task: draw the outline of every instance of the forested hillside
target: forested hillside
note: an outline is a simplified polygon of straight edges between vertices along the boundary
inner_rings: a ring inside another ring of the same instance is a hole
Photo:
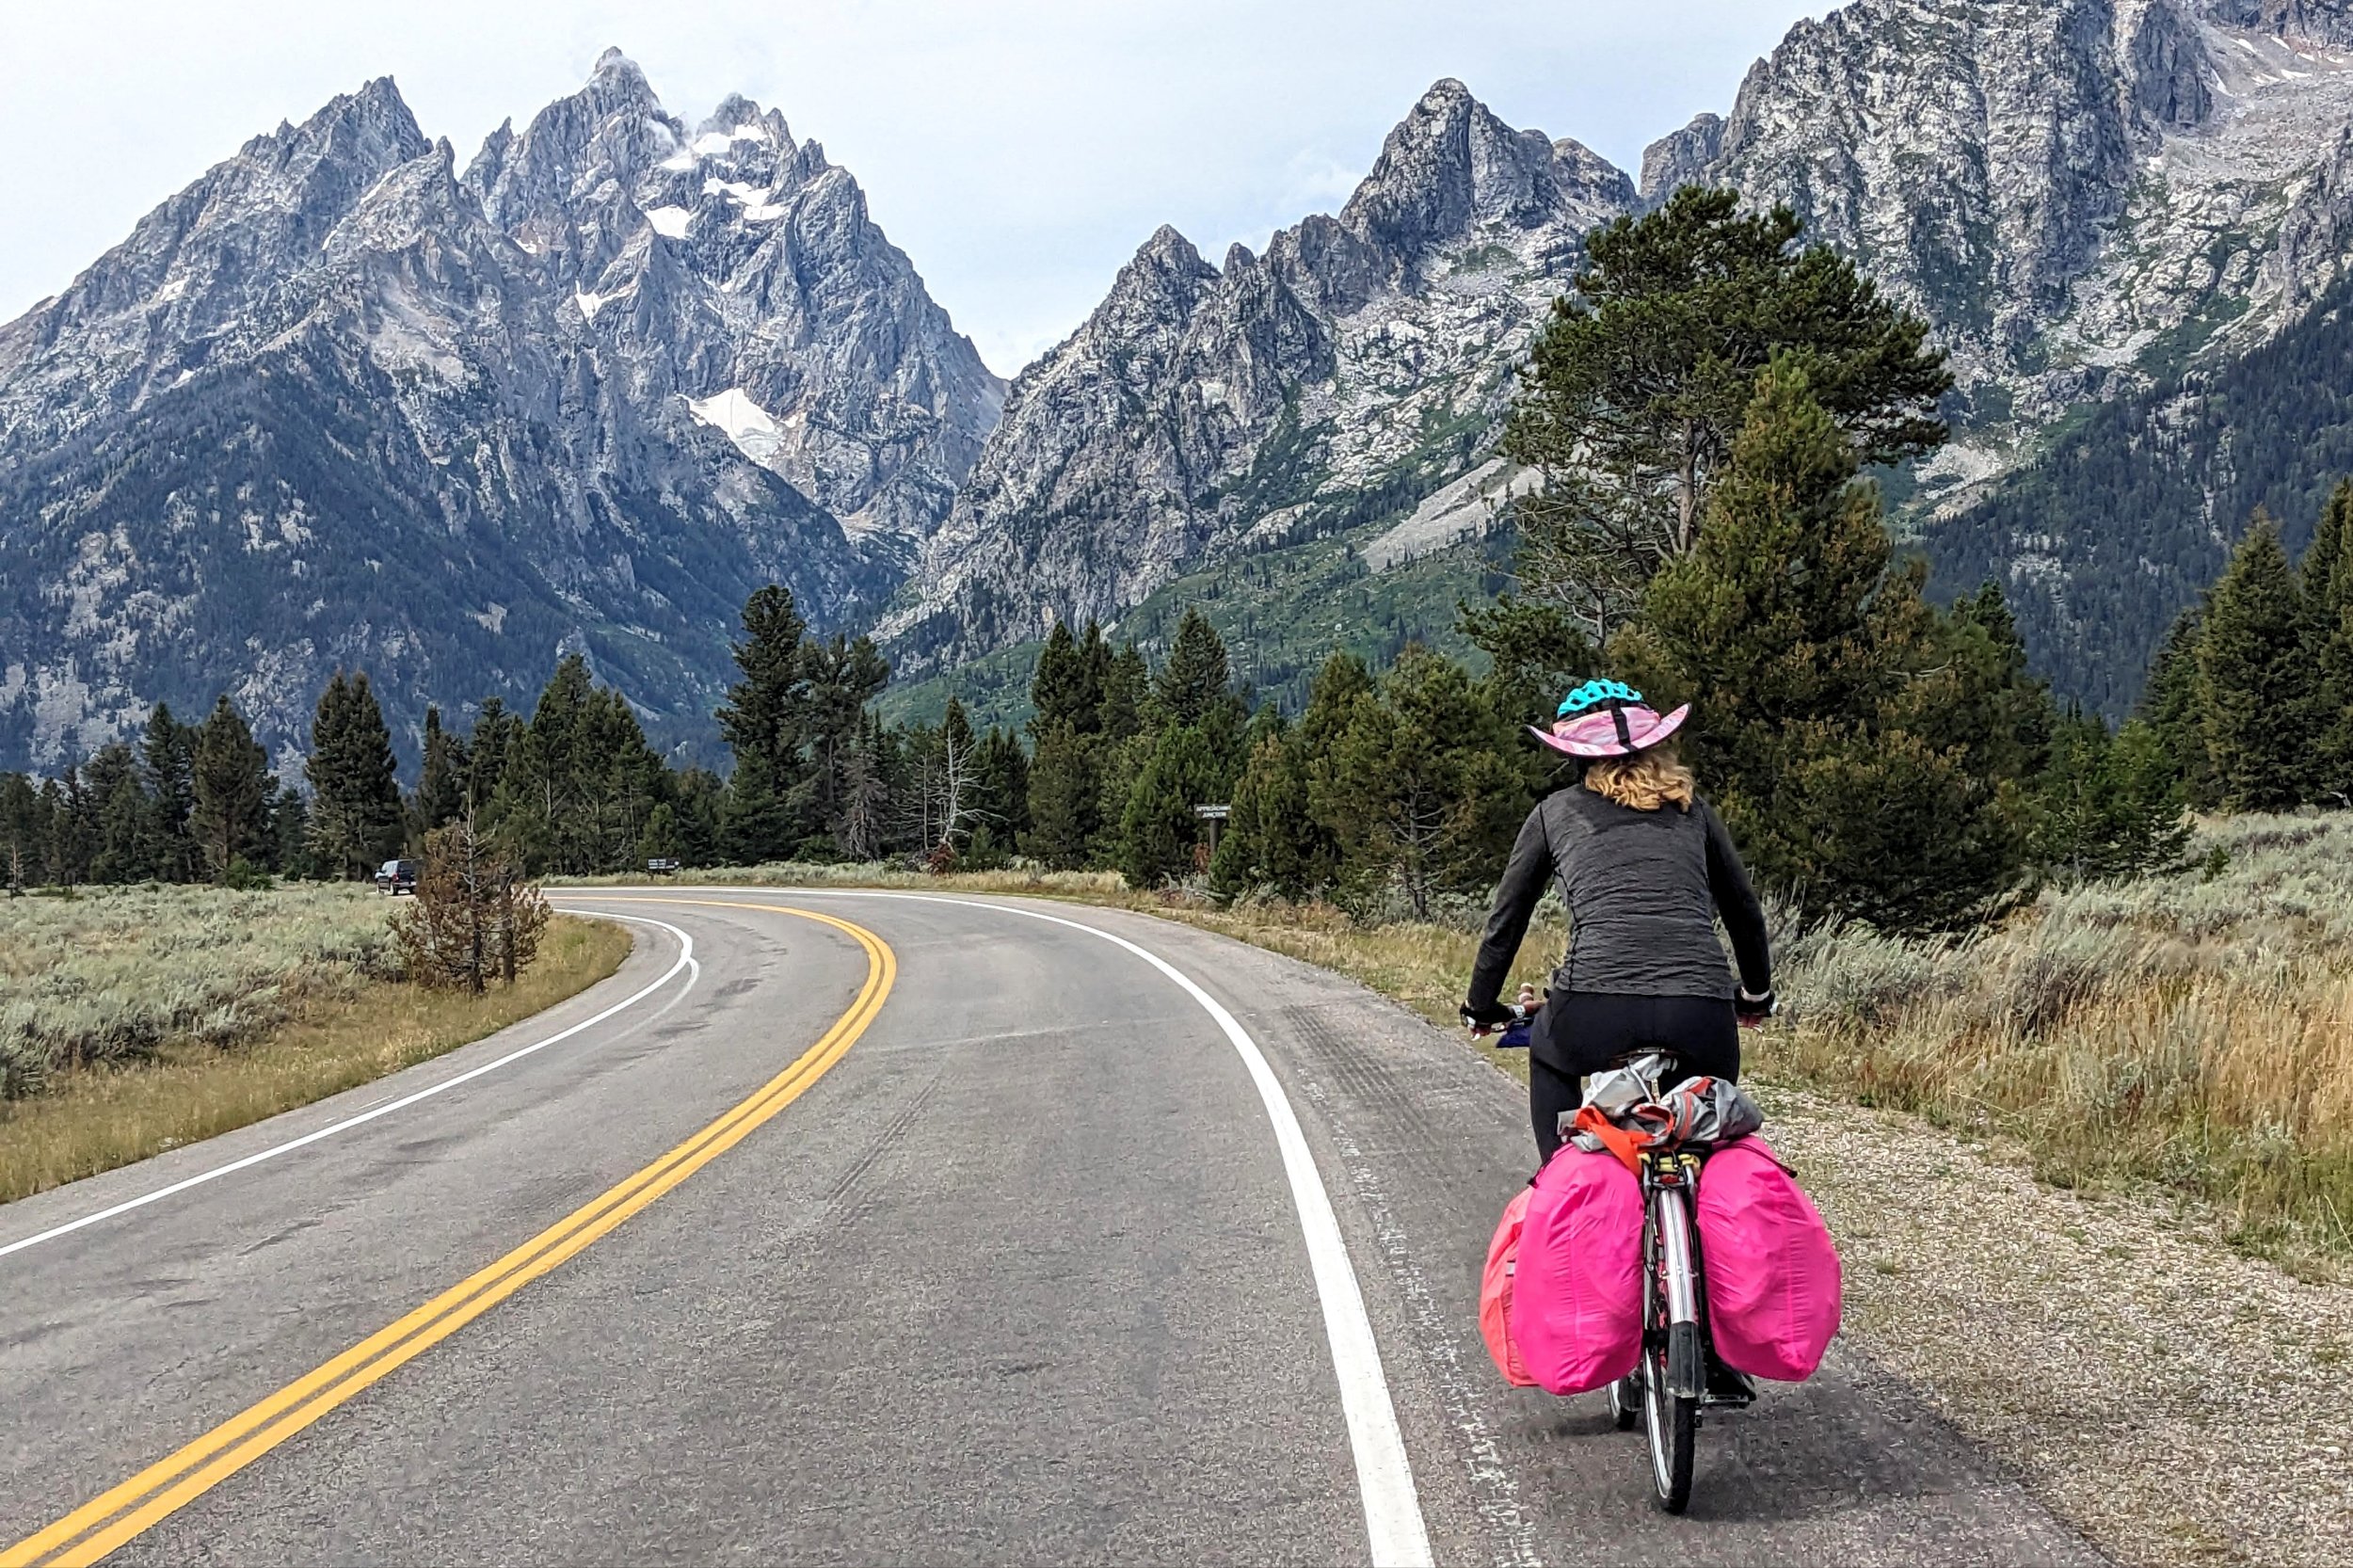
[[[2031,656],[2060,694],[2119,718],[2139,698],[2145,670],[2175,617],[2213,581],[2259,506],[2279,520],[2291,550],[2306,545],[2330,488],[2353,463],[2353,278],[2337,284],[2309,317],[2244,357],[2216,369],[2179,376],[2152,392],[2100,408],[2054,440],[2045,456],[1957,515],[1929,523],[1925,537],[1935,594],[1949,599],[1991,577],[2005,582]]]

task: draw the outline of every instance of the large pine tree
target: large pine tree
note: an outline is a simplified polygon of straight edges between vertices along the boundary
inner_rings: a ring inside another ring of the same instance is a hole
[[[2012,882],[2025,848],[2014,791],[2022,727],[2002,687],[2009,664],[1983,614],[1947,624],[1920,597],[1918,570],[1896,571],[1875,489],[1859,481],[1856,443],[1814,396],[1806,368],[1784,358],[1760,376],[1747,423],[1714,495],[1695,550],[1664,568],[1646,594],[1644,623],[1614,650],[1654,697],[1695,702],[1684,748],[1762,878],[1815,913],[1854,916],[1886,927],[1945,926],[1965,920]]]
[[[1557,615],[1600,643],[1635,612],[1650,576],[1697,546],[1709,492],[1741,429],[1760,370],[1778,356],[1803,365],[1817,403],[1864,464],[1890,464],[1931,451],[1946,438],[1936,404],[1954,383],[1921,318],[1883,298],[1852,263],[1822,244],[1801,248],[1804,224],[1788,207],[1745,211],[1737,191],[1689,186],[1648,214],[1622,217],[1587,235],[1587,263],[1537,340],[1502,441],[1505,456],[1543,472],[1545,488],[1519,503],[1521,603]]]
[[[304,770],[312,792],[308,828],[312,855],[323,875],[350,880],[366,878],[385,859],[397,854],[403,839],[403,810],[389,732],[365,673],[347,677],[338,670],[322,695],[313,722],[312,752]]]
[[[191,831],[215,881],[226,880],[238,871],[238,862],[264,856],[273,786],[264,751],[254,740],[247,723],[223,694],[204,722],[196,729],[193,752]]]
[[[148,873],[166,881],[184,882],[194,878],[200,857],[187,824],[192,804],[192,731],[177,721],[168,704],[158,702],[152,709],[143,737],[140,759],[151,818],[145,848],[140,856]]]
[[[2315,743],[2324,728],[2322,677],[2313,656],[2315,641],[2311,608],[2274,520],[2259,512],[2210,597],[2198,647],[2198,699],[2220,807],[2229,810],[2281,810],[2309,799],[2316,785]]]
[[[735,760],[730,794],[724,835],[728,856],[743,865],[790,857],[814,825],[815,792],[806,750],[809,713],[808,629],[788,588],[771,584],[754,592],[742,612],[743,637],[734,644],[734,658],[742,676],[715,715]]]

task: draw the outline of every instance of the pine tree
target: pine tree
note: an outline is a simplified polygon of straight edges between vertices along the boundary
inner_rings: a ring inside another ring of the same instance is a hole
[[[144,734],[141,757],[145,776],[144,786],[152,815],[144,854],[127,857],[143,861],[147,872],[168,882],[185,882],[194,879],[200,856],[187,826],[192,804],[192,732],[177,722],[168,704],[157,702],[152,709]]]
[[[169,868],[157,866],[153,856],[166,846],[156,832],[159,809],[142,786],[142,766],[128,746],[119,742],[104,746],[84,764],[79,777],[82,789],[91,804],[94,827],[88,870],[89,880],[103,884],[119,884],[141,880]]]
[[[507,758],[520,734],[520,719],[506,710],[502,698],[492,696],[483,700],[463,752],[466,765],[462,790],[466,809],[486,813],[497,793]]]
[[[409,808],[409,836],[413,844],[421,847],[424,835],[457,818],[466,810],[466,783],[470,768],[464,741],[444,728],[440,708],[429,704],[424,718],[420,779]]]
[[[1296,728],[1282,725],[1278,714],[1273,724],[1254,724],[1249,760],[1233,794],[1232,812],[1209,870],[1214,889],[1228,898],[1262,888],[1291,902],[1306,898],[1329,881],[1337,863],[1337,846],[1313,812],[1306,773],[1300,758]]]
[[[2191,834],[2177,778],[2153,728],[2139,721],[2130,722],[2114,737],[2098,718],[2076,714],[2062,721],[2054,738],[2051,765],[2037,784],[2037,862],[2061,881],[2077,882],[2134,876],[2169,869],[2180,863]]]
[[[2353,477],[2340,482],[2324,506],[2313,543],[2301,564],[2300,575],[2309,604],[2314,645],[2313,659],[2319,677],[2318,702],[2323,728],[2317,761],[2317,794],[2338,805],[2353,805]]]
[[[813,823],[808,824],[811,835],[830,840],[838,832],[851,755],[857,744],[868,704],[889,683],[889,666],[867,636],[849,639],[837,632],[828,642],[810,641],[805,645],[803,665],[808,683],[803,720],[805,743],[813,776]]]
[[[2260,512],[2212,592],[2198,648],[2198,697],[2221,807],[2230,811],[2288,808],[2310,799],[2315,783],[2313,751],[2322,728],[2320,672],[2314,667],[2309,607],[2274,520]]]
[[[4,880],[11,897],[19,895],[28,887],[42,880],[50,825],[42,798],[26,775],[17,772],[0,774],[0,880]]]
[[[1065,622],[1057,621],[1040,653],[1030,688],[1032,711],[1029,732],[1037,740],[1058,725],[1066,725],[1081,736],[1098,731],[1102,723],[1103,678],[1109,667],[1109,654],[1096,624],[1088,625],[1088,642],[1083,648]]]
[[[324,875],[348,880],[363,879],[399,850],[403,835],[403,809],[388,730],[365,673],[347,678],[338,670],[322,695],[313,724],[312,752],[304,771],[312,790],[309,824],[312,850]]]
[[[274,782],[268,772],[266,753],[254,740],[246,722],[223,694],[209,717],[195,731],[191,830],[215,882],[229,881],[240,875],[240,866],[251,872],[250,856],[262,854]]]
[[[81,785],[76,767],[69,764],[61,777],[45,781],[40,793],[44,813],[50,824],[46,880],[70,888],[88,880],[91,853],[97,838],[94,805]]]
[[[1144,725],[1143,712],[1150,685],[1150,673],[1144,657],[1131,641],[1112,655],[1091,627],[1088,650],[1104,659],[1099,730],[1108,743],[1121,743],[1139,733]]]
[[[2205,716],[2200,693],[2199,646],[2203,631],[2205,608],[2201,602],[2183,612],[2174,623],[2153,664],[2137,716],[2146,724],[2154,743],[2180,784],[2184,803],[2193,809],[2211,809],[2219,800],[2219,789],[2206,740]]]
[[[1193,875],[1203,824],[1193,810],[1210,792],[1215,762],[1201,731],[1180,724],[1161,729],[1131,789],[1120,820],[1119,866],[1129,886],[1142,891]]]
[[[743,638],[734,645],[734,658],[742,676],[716,714],[722,734],[733,753],[745,798],[730,804],[723,834],[729,857],[741,865],[788,858],[804,841],[804,824],[812,812],[814,793],[805,753],[809,696],[806,626],[788,589],[773,584],[755,591],[742,611]],[[758,766],[746,773],[746,762],[757,757]]]
[[[1075,870],[1089,865],[1099,824],[1099,785],[1095,767],[1096,747],[1066,720],[1039,734],[1029,775],[1029,832],[1022,844],[1026,853],[1053,870]]]
[[[1481,690],[1461,666],[1428,649],[1410,645],[1368,697],[1357,700],[1336,750],[1325,797],[1331,823],[1358,876],[1393,881],[1417,920],[1429,919],[1433,898],[1443,892],[1468,892],[1491,881],[1529,806],[1512,758],[1508,728],[1489,708]]]
[[[1953,381],[1921,318],[1883,298],[1851,263],[1823,245],[1799,249],[1804,225],[1787,207],[1744,212],[1737,191],[1688,187],[1647,215],[1622,217],[1586,236],[1588,263],[1537,340],[1501,444],[1506,456],[1544,472],[1545,489],[1515,504],[1521,601],[1574,615],[1594,643],[1604,643],[1635,611],[1648,581],[1664,564],[1696,548],[1711,488],[1742,428],[1759,371],[1781,356],[1807,369],[1817,404],[1864,464],[1890,464],[1934,450],[1947,436],[1935,407]]]
[[[1958,632],[1921,599],[1919,570],[1891,571],[1892,548],[1872,486],[1857,483],[1856,447],[1813,395],[1805,369],[1783,359],[1761,375],[1747,424],[1714,495],[1696,550],[1662,569],[1644,598],[1645,622],[1612,648],[1640,686],[1657,699],[1694,701],[1683,748],[1761,878],[1816,914],[1844,914],[1893,928],[1953,925],[2012,884],[2025,845],[2005,776],[2002,738],[1964,720],[1977,680],[1952,656]],[[1993,648],[1980,626],[1970,633],[1983,653]]]

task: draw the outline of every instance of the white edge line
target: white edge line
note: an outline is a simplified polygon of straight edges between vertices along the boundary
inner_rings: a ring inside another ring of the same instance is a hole
[[[264,1162],[434,1096],[522,1059],[606,1020],[656,992],[682,970],[690,971],[681,997],[700,976],[692,938],[680,928],[657,920],[598,910],[590,916],[657,925],[680,939],[680,956],[664,973],[626,999],[558,1032],[435,1084],[295,1138],[5,1245],[0,1245],[0,1258],[41,1244]]]
[[[1098,936],[1144,959],[1189,994],[1218,1023],[1248,1069],[1271,1120],[1299,1215],[1329,1340],[1354,1460],[1372,1562],[1385,1568],[1428,1568],[1433,1558],[1377,1344],[1331,1200],[1289,1100],[1258,1045],[1226,1008],[1177,968],[1139,944],[1101,928],[1025,907],[934,894],[824,888],[759,888],[764,896],[829,896],[902,899],[963,905],[1044,920]]]

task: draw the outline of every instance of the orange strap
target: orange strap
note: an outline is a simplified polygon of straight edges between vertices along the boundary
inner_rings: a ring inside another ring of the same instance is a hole
[[[1579,1109],[1571,1125],[1572,1132],[1590,1132],[1631,1171],[1639,1175],[1641,1150],[1657,1142],[1654,1136],[1646,1132],[1629,1132],[1611,1122],[1597,1107],[1588,1105]]]

